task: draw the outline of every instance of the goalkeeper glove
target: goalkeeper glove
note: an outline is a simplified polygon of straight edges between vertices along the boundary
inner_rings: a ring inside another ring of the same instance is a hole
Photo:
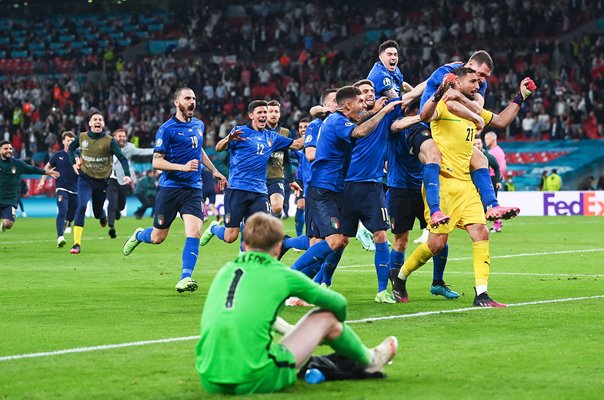
[[[513,101],[521,106],[524,101],[537,89],[536,85],[532,79],[527,77],[521,81],[520,88],[516,96]]]

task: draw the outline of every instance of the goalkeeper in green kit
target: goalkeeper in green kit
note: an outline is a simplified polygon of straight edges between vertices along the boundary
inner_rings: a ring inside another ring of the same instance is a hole
[[[299,368],[328,364],[332,367],[332,371],[325,371],[328,378],[343,379],[383,376],[380,372],[395,354],[398,343],[395,337],[388,337],[373,349],[367,348],[352,329],[345,323],[347,301],[341,294],[319,286],[302,273],[290,269],[274,258],[279,255],[283,231],[282,223],[276,218],[266,213],[256,213],[247,220],[244,235],[244,252],[220,269],[209,288],[201,320],[201,336],[196,348],[196,367],[204,387],[210,393],[243,394],[276,392],[294,384]],[[286,299],[292,295],[320,307],[309,312],[293,327],[278,317]],[[325,358],[311,355],[319,344],[329,345],[336,353]],[[278,343],[273,337],[274,330],[285,335]]]

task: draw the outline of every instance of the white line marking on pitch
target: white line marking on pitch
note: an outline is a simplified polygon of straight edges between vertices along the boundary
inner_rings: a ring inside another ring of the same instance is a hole
[[[7,361],[30,358],[34,358],[75,353],[80,353],[120,348],[140,346],[183,341],[198,340],[200,336],[187,336],[185,337],[178,337],[153,340],[113,344],[60,350],[54,351],[13,355],[0,357],[0,361]],[[350,320],[346,323],[353,324],[368,322],[418,317],[470,311],[484,310],[487,308],[473,307],[466,307],[457,309],[430,311],[407,314],[378,317],[373,317],[355,320]],[[604,298],[604,294],[591,296],[570,298],[555,299],[508,304],[509,307],[516,307],[554,303],[588,300]]]
[[[557,274],[555,273],[534,273],[512,272],[492,272],[491,270],[490,275],[499,275],[522,276],[550,277],[562,277],[566,278],[577,277],[592,277],[596,278],[600,277],[604,277],[604,274],[584,274],[562,273]],[[375,273],[375,269],[363,269],[355,270],[351,269],[347,269],[339,272],[344,273],[356,273],[360,274],[365,273]],[[474,275],[474,271],[446,271],[447,275],[455,274],[460,275]],[[413,272],[416,274],[432,274],[432,270],[418,270]]]
[[[491,256],[491,259],[496,259],[515,258],[519,257],[540,256],[560,255],[565,254],[587,253],[596,252],[603,252],[604,248],[596,248],[594,249],[588,249],[570,250],[549,252],[527,253],[514,254],[495,256]],[[338,269],[343,268],[354,268],[361,267],[374,266],[374,264],[355,264],[353,265],[343,265],[338,267]],[[472,257],[461,257],[459,258],[448,258],[447,262],[454,261],[461,261],[472,260]]]

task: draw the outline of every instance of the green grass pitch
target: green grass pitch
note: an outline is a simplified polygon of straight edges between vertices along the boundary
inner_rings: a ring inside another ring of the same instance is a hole
[[[515,306],[504,309],[462,309],[471,307],[473,296],[471,242],[462,230],[452,234],[446,279],[453,289],[464,294],[454,302],[430,295],[431,262],[409,278],[409,304],[382,305],[374,303],[376,282],[372,253],[363,251],[358,241],[352,240],[334,277],[333,289],[341,292],[349,299],[349,318],[355,330],[370,347],[378,343],[387,335],[396,335],[400,342],[399,353],[386,370],[387,380],[330,382],[310,386],[301,380],[283,394],[253,398],[310,399],[368,399],[385,398],[408,399],[601,399],[604,388],[604,225],[598,217],[520,217],[504,224],[503,232],[491,235],[492,266],[489,292],[494,299]],[[194,277],[201,285],[196,293],[177,294],[173,287],[179,279],[183,236],[182,222],[176,221],[167,241],[159,246],[140,245],[127,259],[121,253],[122,243],[135,227],[149,225],[151,220],[136,221],[128,217],[117,222],[118,239],[112,241],[94,220],[88,219],[80,256],[69,255],[68,248],[56,249],[53,219],[18,219],[12,230],[0,234],[0,399],[189,399],[212,398],[203,392],[194,368],[194,348],[199,329],[200,315],[208,285],[219,267],[237,255],[238,245],[227,245],[214,238],[201,252]],[[184,338],[178,341],[52,355],[32,358],[6,359],[11,356],[171,338]],[[307,309],[288,309],[281,315],[290,322],[299,318]],[[290,251],[283,260],[290,265],[298,254]],[[285,222],[288,233],[293,234],[293,219]]]

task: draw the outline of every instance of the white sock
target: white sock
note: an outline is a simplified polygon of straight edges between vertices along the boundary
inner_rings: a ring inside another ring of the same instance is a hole
[[[487,285],[477,285],[476,288],[476,292],[477,296],[482,294],[483,293],[487,292]]]

